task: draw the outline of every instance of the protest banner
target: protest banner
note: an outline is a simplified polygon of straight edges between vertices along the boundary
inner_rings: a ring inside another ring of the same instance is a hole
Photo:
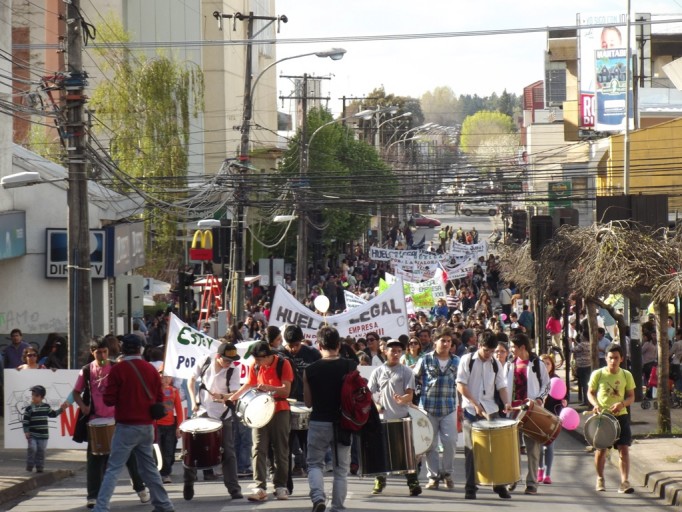
[[[277,286],[271,309],[270,325],[280,326],[284,324],[292,324],[299,325],[303,331],[305,338],[315,344],[316,334],[320,327],[327,324],[336,328],[342,337],[349,336],[355,338],[364,336],[369,332],[375,331],[381,336],[397,337],[408,332],[405,298],[402,288],[402,280],[398,280],[395,284],[389,287],[382,293],[373,299],[346,312],[340,314],[323,316],[313,312],[298,301],[281,286]]]
[[[344,289],[344,297],[346,306],[346,310],[349,310],[366,303],[368,301]]]
[[[192,328],[171,312],[169,322],[164,363],[164,374],[173,377],[188,379],[192,376],[196,365],[202,363],[210,355],[216,353],[220,342],[201,332]]]

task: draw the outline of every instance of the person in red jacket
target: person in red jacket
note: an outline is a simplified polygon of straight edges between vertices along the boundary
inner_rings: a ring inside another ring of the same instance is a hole
[[[111,369],[103,399],[106,405],[115,407],[115,416],[116,426],[112,441],[112,447],[107,467],[94,510],[98,512],[107,512],[119,475],[131,452],[135,452],[139,472],[150,491],[152,504],[156,512],[172,512],[174,508],[164,487],[153,457],[152,447],[154,436],[154,423],[150,411],[151,404],[163,402],[164,398],[160,375],[152,365],[141,358],[140,353],[142,341],[138,336],[130,334],[123,337],[122,344],[123,359]]]

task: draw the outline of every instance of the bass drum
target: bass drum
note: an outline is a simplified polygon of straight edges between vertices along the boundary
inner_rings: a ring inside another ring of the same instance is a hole
[[[376,475],[415,473],[417,467],[413,443],[412,423],[410,418],[403,419],[381,420],[381,427],[378,432],[372,433],[362,431],[360,436],[361,444],[361,472],[362,476]]]
[[[520,424],[520,428],[524,434],[530,437],[536,441],[545,445],[552,443],[558,436],[561,431],[561,421],[559,417],[553,414],[539,405],[534,401],[528,399],[517,419]]]
[[[312,409],[305,406],[304,402],[295,402],[290,404],[290,430],[308,430],[310,416]]]
[[[220,464],[222,459],[222,422],[216,419],[204,417],[199,417],[186,420],[179,427],[181,432],[183,447],[183,465],[188,468],[203,469],[211,468]]]
[[[251,428],[261,428],[268,424],[274,415],[275,411],[275,399],[271,394],[260,391],[252,387],[238,399],[235,411],[237,415],[245,425]]]
[[[472,423],[472,438],[476,479],[480,485],[500,485],[515,484],[520,478],[520,454],[517,421],[509,419],[499,419],[495,420],[481,420]]]
[[[614,415],[607,413],[601,413],[592,416],[586,422],[584,428],[584,435],[587,443],[597,449],[606,449],[612,447],[616,441],[620,436],[620,424]]]
[[[412,421],[413,442],[415,454],[418,457],[427,452],[433,443],[434,435],[433,426],[427,414],[424,410],[415,407],[411,407],[407,410]]]

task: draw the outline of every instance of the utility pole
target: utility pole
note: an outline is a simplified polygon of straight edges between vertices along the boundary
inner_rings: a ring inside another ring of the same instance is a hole
[[[303,303],[307,294],[307,259],[308,255],[307,246],[308,239],[307,234],[307,220],[305,210],[305,202],[304,191],[308,165],[307,126],[308,75],[305,72],[303,76],[301,105],[302,109],[301,138],[301,147],[299,169],[299,189],[298,212],[298,236],[297,253],[296,276],[296,288],[298,301]]]
[[[67,193],[68,219],[67,235],[68,241],[68,282],[69,294],[68,317],[69,321],[68,333],[70,368],[78,368],[85,361],[79,361],[79,355],[89,355],[89,344],[92,337],[92,315],[90,247],[86,160],[85,156],[84,89],[87,84],[82,62],[83,40],[80,9],[80,0],[71,0],[67,6],[67,20],[75,20],[67,24],[68,77],[64,82],[66,104],[65,109],[67,122],[65,127],[66,163],[68,170],[68,189]]]
[[[249,169],[250,157],[250,125],[253,114],[252,68],[253,54],[254,20],[278,21],[287,22],[286,16],[273,17],[269,16],[257,16],[251,11],[247,16],[237,12],[233,17],[240,21],[247,21],[247,39],[245,64],[244,99],[244,108],[241,133],[239,161],[241,166],[240,178],[237,183],[236,198],[236,221],[233,225],[233,241],[235,249],[231,301],[231,312],[233,323],[237,324],[242,319],[244,311],[244,297],[245,255],[246,250],[244,242],[246,189],[244,185],[245,177]],[[216,12],[213,17],[231,17]]]
[[[300,143],[299,168],[299,183],[297,197],[298,232],[297,239],[296,276],[296,296],[299,302],[303,303],[307,294],[307,279],[308,237],[307,214],[305,204],[305,192],[309,159],[309,152],[307,134],[307,105],[308,99],[330,99],[328,98],[308,97],[308,81],[309,75],[304,73],[303,76],[285,76],[285,78],[302,78],[301,96],[288,97],[291,99],[300,99],[302,115]],[[315,79],[330,79],[330,77],[315,77]]]

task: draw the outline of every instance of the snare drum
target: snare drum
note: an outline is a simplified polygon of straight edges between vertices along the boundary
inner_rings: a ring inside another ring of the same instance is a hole
[[[115,422],[114,418],[94,418],[88,422],[88,438],[90,445],[91,453],[94,455],[108,455],[111,451],[111,443],[115,429]]]
[[[412,421],[413,442],[415,454],[418,457],[427,452],[432,445],[434,434],[433,426],[427,414],[424,410],[414,407],[409,407],[408,412]]]
[[[296,402],[291,404],[290,405],[290,430],[308,430],[309,420],[311,412],[311,408],[306,407],[303,402]]]
[[[587,420],[584,427],[584,435],[587,443],[597,449],[606,449],[614,446],[614,443],[620,438],[620,424],[615,416],[608,413],[595,414]]]
[[[246,426],[253,428],[261,428],[268,424],[274,415],[275,411],[275,399],[271,394],[260,391],[252,387],[238,399],[235,411],[237,415]]]
[[[517,421],[509,419],[498,419],[496,420],[481,420],[472,423],[472,438],[475,470],[477,483],[484,485],[501,485],[512,484],[520,480],[520,462]]]
[[[559,417],[553,414],[532,400],[527,400],[525,407],[521,412],[517,418],[520,424],[520,428],[524,434],[538,442],[547,445],[553,442],[558,436],[561,430],[561,421]]]
[[[373,475],[398,474],[416,473],[416,460],[413,443],[412,422],[410,418],[382,420],[380,431],[376,433],[367,433],[363,431],[360,438],[361,442],[361,472],[362,476]]]
[[[188,468],[203,469],[211,468],[220,464],[222,457],[222,422],[216,419],[204,417],[199,417],[186,420],[180,426],[183,445],[183,465]]]

